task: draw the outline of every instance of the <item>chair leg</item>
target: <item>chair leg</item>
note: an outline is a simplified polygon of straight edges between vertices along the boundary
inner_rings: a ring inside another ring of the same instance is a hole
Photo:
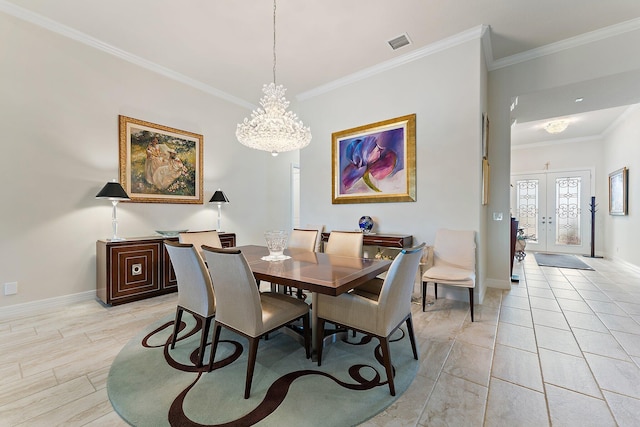
[[[316,335],[316,344],[317,358],[318,366],[321,366],[322,354],[323,346],[324,332],[325,320],[322,318],[318,318],[316,326],[317,330]]]
[[[306,353],[306,357],[307,359],[311,358],[311,342],[310,319],[310,313],[307,313],[303,318],[304,340],[305,349]]]
[[[183,309],[179,306],[177,306],[175,319],[174,323],[174,327],[172,339],[171,344],[171,349],[174,349],[180,325],[183,312]]]
[[[385,367],[391,396],[395,396],[395,388],[393,376],[393,368],[391,362],[389,343],[388,337],[380,337],[379,339],[381,346],[382,353],[383,359],[383,363]]]
[[[247,399],[249,398],[250,394],[252,380],[256,359],[259,341],[259,337],[250,337],[249,340],[249,346],[248,361],[246,378],[244,398]]]
[[[422,284],[422,311],[424,312],[425,310],[426,300],[427,282],[423,281]]]
[[[473,323],[474,319],[474,301],[473,288],[469,288],[469,294],[470,306],[471,320]]]
[[[210,373],[213,369],[214,360],[221,331],[221,325],[214,321],[214,337],[212,343],[212,348],[210,354],[209,371]]]
[[[413,327],[412,321],[412,317],[411,315],[406,319],[407,330],[410,340],[413,352],[414,358],[416,360],[418,360],[418,356],[416,342]]]
[[[434,292],[435,298],[437,301],[437,283],[434,283]]]
[[[201,367],[203,362],[205,350],[206,345],[209,332],[212,319],[212,317],[204,318],[203,330],[202,331],[199,350],[198,357],[197,367]]]

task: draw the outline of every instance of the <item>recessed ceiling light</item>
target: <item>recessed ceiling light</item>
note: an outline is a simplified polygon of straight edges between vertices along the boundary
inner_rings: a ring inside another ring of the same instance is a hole
[[[578,103],[583,101],[584,99],[583,97],[579,97],[575,99],[575,102]]]

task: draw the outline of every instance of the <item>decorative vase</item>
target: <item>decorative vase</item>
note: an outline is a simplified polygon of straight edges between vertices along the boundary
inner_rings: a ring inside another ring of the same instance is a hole
[[[286,231],[282,230],[271,230],[264,233],[266,244],[268,248],[270,255],[271,259],[284,258],[283,252],[287,245],[288,235]]]
[[[359,227],[362,232],[366,234],[370,232],[372,230],[374,223],[371,217],[369,216],[362,216],[359,220]]]

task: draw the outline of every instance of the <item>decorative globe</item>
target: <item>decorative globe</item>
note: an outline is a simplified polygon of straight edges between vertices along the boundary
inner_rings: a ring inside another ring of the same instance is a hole
[[[370,232],[372,230],[374,223],[371,217],[369,216],[362,216],[359,220],[359,227],[362,232],[366,234]]]

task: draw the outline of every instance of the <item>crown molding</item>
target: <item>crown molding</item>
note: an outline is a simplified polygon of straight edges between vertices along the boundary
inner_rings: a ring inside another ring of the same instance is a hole
[[[602,135],[593,135],[591,136],[581,137],[561,139],[550,140],[532,143],[515,145],[511,145],[511,150],[533,149],[548,146],[556,146],[562,144],[587,142],[594,141],[602,139]]]
[[[602,132],[602,136],[604,137],[608,136],[611,132],[627,119],[630,115],[634,113],[640,108],[640,104],[633,104],[626,108],[623,113],[619,116]]]
[[[633,31],[640,30],[640,18],[635,19],[616,24],[553,43],[537,48],[496,60],[488,64],[489,71],[493,71],[499,69],[566,50],[612,37]]]
[[[132,54],[72,28],[18,6],[5,0],[0,0],[0,11],[4,12],[17,18],[84,44],[161,75],[232,103],[251,110],[255,105],[232,95],[165,67]]]
[[[489,27],[485,25],[480,25],[465,31],[457,34],[406,54],[365,69],[333,81],[297,95],[296,99],[300,101],[309,99],[331,91],[344,86],[349,85],[387,71],[426,57],[472,40],[480,39]]]

